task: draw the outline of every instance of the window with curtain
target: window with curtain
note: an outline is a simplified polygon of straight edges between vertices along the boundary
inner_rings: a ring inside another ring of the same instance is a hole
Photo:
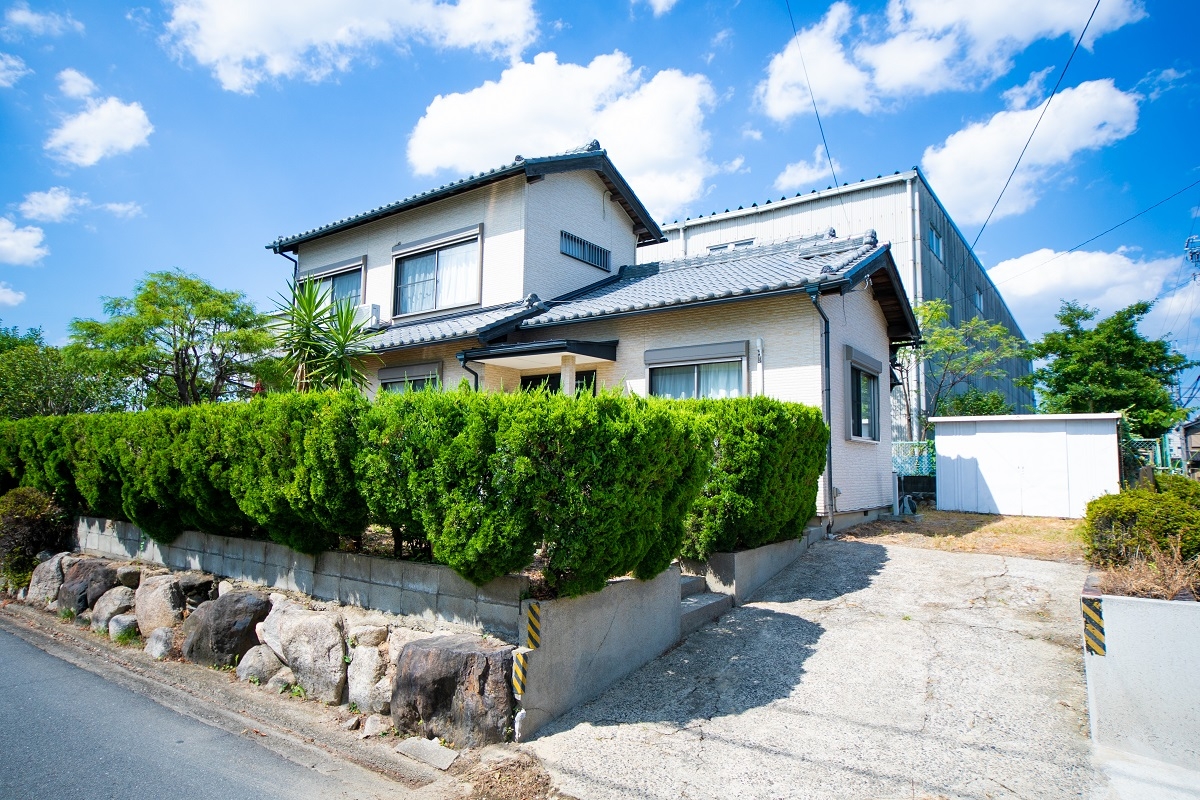
[[[650,395],[676,399],[709,398],[719,399],[740,397],[744,394],[743,377],[743,362],[740,360],[650,368]]]
[[[395,381],[386,381],[381,383],[382,390],[391,392],[402,393],[413,391],[419,391],[431,386],[436,388],[439,384],[437,375],[426,375],[424,376],[411,376]]]
[[[561,372],[534,375],[523,375],[520,379],[520,389],[525,390],[534,390],[540,387],[544,387],[550,392],[555,393],[561,390]],[[576,371],[575,390],[577,394],[585,393],[596,394],[596,370]]]
[[[332,303],[347,302],[354,306],[361,305],[361,268],[355,270],[317,279],[319,288],[330,293],[330,299]]]
[[[479,301],[480,289],[479,241],[475,239],[397,259],[397,270],[395,308],[397,314],[406,314],[465,305]]]
[[[857,367],[851,367],[851,392],[850,405],[852,436],[875,440],[879,440],[878,397],[878,376],[869,373]]]

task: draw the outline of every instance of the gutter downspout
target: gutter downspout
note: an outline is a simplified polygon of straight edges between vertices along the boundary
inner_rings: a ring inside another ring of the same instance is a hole
[[[467,365],[468,361],[465,357],[465,353],[461,352],[457,354],[457,358],[462,368],[467,372],[473,376],[473,387],[475,391],[479,391],[479,374],[468,366]]]
[[[276,254],[281,255],[293,263],[293,284],[298,280],[298,259],[294,258],[286,253],[285,251],[276,251]]]
[[[825,473],[825,498],[826,536],[832,535],[833,515],[836,510],[836,500],[833,482],[833,431],[831,415],[831,387],[830,330],[830,321],[820,304],[819,295],[819,285],[809,284],[805,290],[822,320],[823,328],[824,361],[823,366],[823,410],[826,423],[829,428],[829,436],[827,446],[827,463]]]

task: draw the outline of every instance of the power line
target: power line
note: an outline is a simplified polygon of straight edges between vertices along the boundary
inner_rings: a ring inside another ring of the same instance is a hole
[[[1065,65],[1050,95],[1043,106],[1041,112],[1004,185],[993,206],[971,245],[972,251],[986,228],[1013,178],[1035,134],[1051,103],[1058,91],[1073,59],[1080,46],[1088,28],[1097,10],[1101,0],[1096,0],[1096,3]]]
[[[1079,244],[1068,250],[1059,253],[1049,259],[1021,272],[999,281],[993,281],[997,286],[1040,268],[1066,255],[1076,251],[1096,240],[1122,227],[1128,223],[1164,204],[1194,187],[1200,184],[1200,179],[1197,180],[1119,223]]]
[[[831,153],[815,99],[815,95],[812,88],[799,40],[798,32],[789,0],[784,0],[793,32],[793,40],[799,55],[806,84],[819,130],[828,164],[833,178],[835,190],[840,187]],[[848,225],[851,224],[848,212],[846,212],[844,202],[839,191],[837,195]]]

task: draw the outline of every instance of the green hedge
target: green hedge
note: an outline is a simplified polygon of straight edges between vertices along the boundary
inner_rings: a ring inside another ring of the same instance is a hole
[[[390,525],[397,539],[427,544],[435,559],[477,583],[530,566],[539,551],[547,579],[562,596],[595,591],[614,576],[653,577],[681,553],[694,557],[796,537],[812,514],[828,436],[817,410],[763,398],[694,402],[647,399],[610,392],[573,398],[545,392],[479,393],[466,389],[381,395],[373,404],[352,393],[280,394],[245,402],[139,412],[38,418],[0,423],[0,490],[22,485],[42,490],[70,512],[130,520],[161,543],[190,528],[225,535],[262,536],[310,554],[337,547],[339,536],[358,537],[369,522]]]
[[[745,399],[692,401],[695,411],[711,422],[714,447],[710,475],[688,517],[682,555],[687,558],[704,559],[714,552],[728,552],[798,538],[815,512],[818,483],[825,466],[829,432],[818,409],[806,406],[759,397]]]
[[[1135,488],[1113,495],[1105,495],[1088,502],[1083,530],[1085,535],[1089,558],[1094,562],[1107,565],[1124,563],[1135,554],[1147,555],[1151,544],[1169,552],[1172,542],[1178,541],[1182,558],[1188,560],[1200,556],[1200,492],[1195,481],[1181,476],[1157,476],[1158,492],[1148,488]]]

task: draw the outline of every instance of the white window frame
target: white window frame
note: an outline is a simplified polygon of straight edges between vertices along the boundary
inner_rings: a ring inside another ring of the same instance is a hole
[[[365,278],[367,257],[364,255],[315,268],[299,270],[297,277],[299,283],[310,281],[318,283],[328,281],[332,301],[332,280],[337,277],[351,273],[357,272],[359,276],[359,283],[358,302],[356,306],[363,304],[365,295]]]
[[[739,397],[750,397],[749,357],[749,340],[646,350],[644,360],[646,369],[645,376],[645,396],[652,396],[652,371],[661,368],[687,366],[698,367],[705,364],[740,362],[741,384]],[[701,400],[699,393],[699,370],[695,369],[695,397]]]
[[[480,305],[482,290],[483,244],[483,223],[474,225],[405,243],[399,243],[393,247],[391,252],[393,289],[392,294],[392,319],[413,317]],[[450,306],[436,306],[436,295],[437,268],[435,266],[435,304],[433,308],[403,313],[400,310],[400,268],[403,260],[466,243],[476,239],[478,244],[477,249],[478,291],[473,299]]]
[[[425,382],[431,380],[440,388],[442,384],[442,365],[440,361],[380,368],[377,375],[380,391],[399,391],[403,392],[412,391],[412,385],[419,381]]]
[[[881,437],[882,395],[880,388],[880,380],[883,370],[883,363],[849,345],[846,345],[844,362],[845,382],[843,409],[845,420],[845,440],[852,441],[878,443]],[[874,390],[873,414],[869,424],[870,429],[866,435],[855,434],[854,429],[859,410],[853,401],[857,373],[872,377]]]
[[[929,248],[932,254],[940,261],[944,261],[944,244],[942,236],[935,226],[931,222],[929,226]]]

